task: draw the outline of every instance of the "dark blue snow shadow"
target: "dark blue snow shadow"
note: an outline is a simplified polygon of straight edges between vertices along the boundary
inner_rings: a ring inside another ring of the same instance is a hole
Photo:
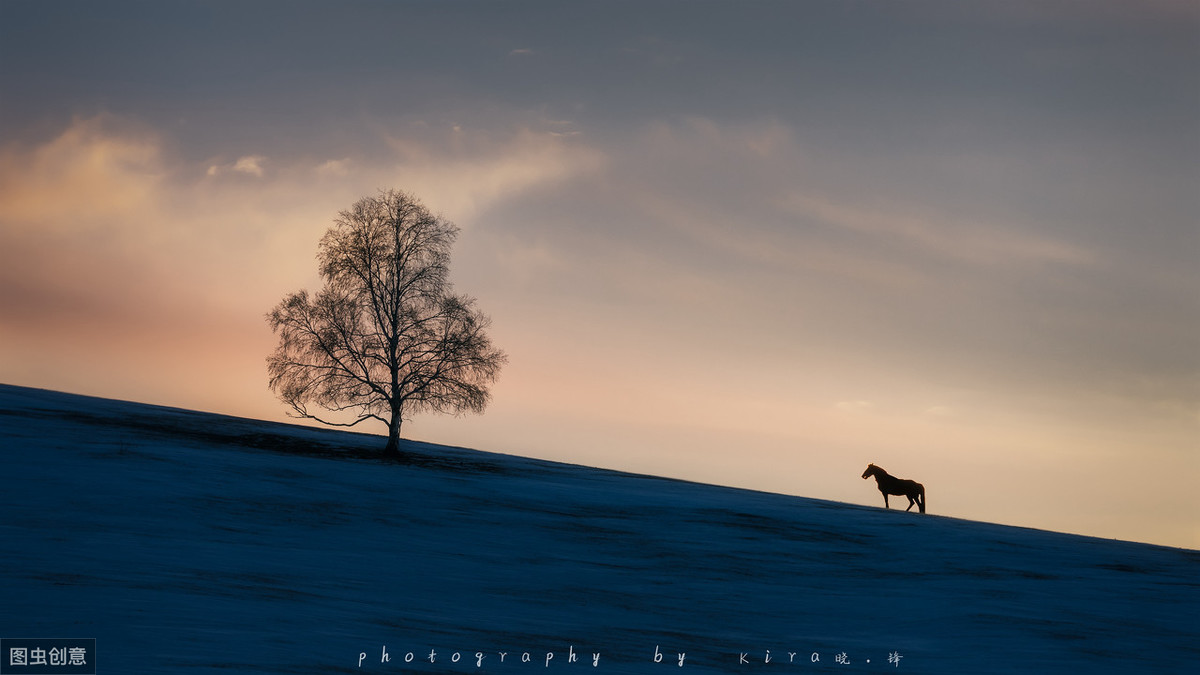
[[[1199,662],[1200,553],[665,480],[425,444],[409,443],[406,464],[378,461],[381,438],[0,386],[3,487],[0,493],[0,637],[98,637],[101,672],[284,673],[381,672],[750,672],[765,668],[809,671],[1011,672],[1017,670],[1084,672],[1176,671]],[[441,655],[433,665],[416,659],[432,650]],[[683,670],[672,663],[680,651],[687,654]],[[885,661],[892,652],[902,656],[898,667]],[[493,655],[475,669],[474,654]],[[385,644],[392,661],[378,663]],[[581,661],[566,663],[572,647]],[[850,665],[833,663],[844,652]]]

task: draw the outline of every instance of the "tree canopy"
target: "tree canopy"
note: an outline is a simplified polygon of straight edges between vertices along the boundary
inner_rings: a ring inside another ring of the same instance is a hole
[[[476,308],[474,298],[453,293],[448,277],[451,248],[460,230],[452,223],[430,212],[417,198],[403,191],[385,190],[377,196],[364,198],[340,213],[319,243],[317,257],[324,286],[314,296],[303,290],[289,294],[266,316],[280,342],[268,360],[269,386],[292,410],[292,415],[338,426],[354,426],[372,418],[388,425],[389,435],[384,454],[399,454],[400,427],[413,414],[424,412],[457,414],[483,412],[490,399],[490,388],[507,356],[493,345],[487,333],[491,320]]]

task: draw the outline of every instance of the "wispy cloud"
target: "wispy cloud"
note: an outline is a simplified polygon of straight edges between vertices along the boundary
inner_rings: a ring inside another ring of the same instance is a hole
[[[252,155],[239,158],[233,165],[232,170],[262,178],[264,172],[263,167],[266,158],[260,155]]]
[[[336,160],[332,159],[324,162],[315,168],[317,174],[327,176],[336,176],[343,177],[349,174],[353,163],[351,159],[346,158]]]
[[[160,141],[156,132],[109,115],[90,118],[77,118],[56,137],[35,147],[12,145],[0,149],[0,215],[9,229],[24,223],[70,231],[110,215],[121,215],[152,198],[162,177]]]
[[[260,178],[264,176],[265,171],[264,166],[268,158],[262,155],[247,155],[230,162],[211,164],[206,171],[207,176],[214,177],[231,172],[239,173]]]
[[[989,223],[967,220],[955,220],[934,211],[923,214],[910,210],[912,206],[904,205],[893,212],[878,211],[856,205],[842,203],[797,191],[785,195],[780,201],[781,208],[806,221],[847,229],[885,239],[895,245],[913,246],[936,255],[981,265],[1000,265],[1016,262],[1048,262],[1072,265],[1084,265],[1095,261],[1095,254],[1078,245],[1026,231],[1020,225]]]
[[[469,218],[498,200],[511,199],[528,190],[570,180],[581,174],[599,170],[606,162],[605,153],[570,136],[524,127],[496,131],[455,125],[438,133],[430,133],[429,129],[398,129],[388,133],[385,140],[395,153],[395,163],[389,170],[393,181],[418,194],[429,203],[457,218]]]

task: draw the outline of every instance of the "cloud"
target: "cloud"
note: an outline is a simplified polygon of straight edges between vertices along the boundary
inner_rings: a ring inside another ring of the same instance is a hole
[[[1081,246],[1025,231],[1016,225],[952,219],[935,211],[922,212],[910,205],[900,205],[895,212],[884,212],[856,205],[835,202],[826,198],[797,191],[784,195],[780,201],[780,207],[795,216],[809,221],[847,229],[881,238],[893,245],[909,246],[938,256],[978,265],[991,265],[1028,262],[1045,262],[1072,265],[1085,265],[1095,261],[1095,254]]]
[[[783,364],[798,371],[796,389],[812,396],[851,378],[862,391],[876,391],[875,410],[898,410],[919,421],[958,420],[990,405],[1010,411],[1030,406],[1033,396],[1081,411],[1097,396],[1124,397],[1136,406],[1128,378],[1147,374],[1146,364],[1163,364],[1162,399],[1186,401],[1186,375],[1172,376],[1165,363],[1188,375],[1196,371],[1177,347],[1194,321],[1159,314],[1131,324],[1127,302],[1138,295],[1130,286],[1113,287],[1111,248],[1097,233],[1059,215],[1058,220],[996,200],[937,201],[943,176],[909,176],[895,184],[892,169],[906,158],[892,156],[884,163],[814,154],[800,129],[771,118],[733,122],[693,117],[654,122],[603,144],[602,161],[572,179],[556,180],[543,162],[537,187],[485,201],[494,245],[493,289],[528,294],[530,304],[559,307],[567,296],[593,309],[570,319],[588,328],[582,335],[636,336],[642,352],[613,360],[625,371],[611,376],[644,378],[663,353],[686,353],[698,363],[730,359],[741,364],[742,376],[768,378]],[[934,381],[953,391],[978,391],[987,404],[934,392],[915,405],[900,392]],[[543,156],[548,142],[542,137],[507,158]],[[541,318],[524,316],[547,331],[562,331],[561,313]],[[847,399],[836,411],[864,412],[866,402]],[[594,129],[581,124],[580,142],[596,139]],[[475,171],[483,170],[487,153],[476,153]]]
[[[441,133],[430,133],[427,128],[393,130],[385,136],[386,143],[393,150],[395,165],[383,170],[393,184],[415,193],[433,209],[445,212],[454,219],[470,219],[498,201],[514,198],[530,190],[562,183],[601,169],[607,161],[604,153],[575,137],[525,126],[499,131],[455,125]]]
[[[535,50],[527,48],[517,48],[519,49],[514,49],[509,52],[509,56],[532,56],[536,54]]]
[[[258,155],[243,156],[232,162],[212,164],[206,169],[206,176],[215,177],[232,171],[260,178],[264,177],[264,164],[267,160],[266,156]]]
[[[109,116],[76,119],[58,136],[33,147],[8,146],[0,155],[0,262],[3,296],[32,308],[31,298],[54,299],[45,306],[84,307],[99,302],[111,307],[105,291],[143,299],[150,290],[134,278],[169,253],[175,223],[162,217],[170,184],[160,136],[128,121]]]
[[[321,164],[315,168],[316,173],[323,176],[335,176],[342,177],[347,176],[350,172],[352,161],[348,158],[344,158],[339,160],[329,160]]]
[[[247,393],[261,390],[261,358],[269,349],[269,331],[260,317],[282,293],[300,286],[315,272],[312,257],[318,239],[336,212],[357,198],[357,188],[323,185],[309,163],[275,164],[265,172],[263,155],[250,155],[229,163],[194,165],[170,150],[178,146],[159,133],[127,119],[106,115],[76,119],[51,138],[0,147],[0,342],[14,347],[0,354],[0,371],[30,384],[214,408],[274,413],[268,397]],[[225,172],[254,176],[254,181],[209,181],[204,174]]]
[[[232,168],[235,171],[259,177],[263,177],[263,162],[267,159],[260,155],[252,155],[239,158],[234,164]]]
[[[7,229],[24,225],[76,230],[100,219],[120,216],[151,199],[162,178],[160,139],[154,132],[111,116],[99,116],[92,118],[77,118],[58,136],[34,148],[12,145],[0,149],[0,216]]]
[[[1043,222],[1023,222],[1017,215],[986,207],[939,209],[928,191],[936,188],[936,179],[893,197],[887,174],[891,165],[846,171],[839,165],[846,160],[815,154],[795,127],[772,118],[732,122],[692,117],[652,123],[633,138],[633,143],[611,151],[610,187],[639,209],[644,222],[668,228],[716,251],[736,255],[748,262],[876,280],[926,276],[929,259],[955,264],[994,267],[1046,264],[1076,267],[1098,263],[1100,254],[1075,239],[1047,234]],[[843,173],[862,184],[847,183]]]
[[[225,312],[245,309],[256,317],[276,299],[280,282],[300,286],[313,276],[312,254],[320,236],[337,212],[380,187],[396,187],[414,192],[428,205],[467,226],[486,209],[531,190],[569,180],[602,164],[603,155],[579,141],[524,127],[496,131],[462,128],[436,136],[423,129],[402,128],[385,137],[391,151],[375,157],[349,156],[316,162],[303,155],[268,159],[265,154],[244,155],[233,161],[204,162],[199,171],[184,158],[164,150],[174,146],[157,132],[124,119],[106,116],[74,120],[64,131],[42,142],[0,147],[0,315],[32,326],[56,324],[72,313],[85,313],[117,326],[132,313],[149,322],[165,306],[202,306]],[[528,253],[494,251],[493,262],[554,264],[551,251],[534,248]],[[249,175],[254,181],[210,180],[229,175]]]
[[[337,211],[329,199],[346,199],[340,190],[312,190],[312,174],[290,169],[273,181],[263,169],[265,157],[253,154],[203,173],[211,175],[229,171],[256,177],[253,187],[242,181],[210,181],[196,175],[195,167],[164,149],[171,145],[162,135],[128,120],[110,116],[76,119],[56,137],[27,146],[10,145],[0,150],[0,292],[6,299],[1,305],[31,321],[57,321],[70,312],[112,318],[114,327],[133,313],[148,321],[165,307],[229,307],[252,300],[260,279],[268,278],[273,270],[307,263],[320,230]],[[293,252],[297,232],[311,226],[313,234],[305,237],[303,257]]]

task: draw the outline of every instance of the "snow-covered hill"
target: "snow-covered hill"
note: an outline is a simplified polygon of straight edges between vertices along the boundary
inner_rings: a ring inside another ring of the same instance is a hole
[[[1200,552],[1090,538],[645,477],[412,442],[404,464],[378,461],[381,438],[3,386],[0,392],[0,637],[97,637],[99,673],[552,673],[913,672],[917,673],[1100,672],[1196,672],[1200,667]]]

